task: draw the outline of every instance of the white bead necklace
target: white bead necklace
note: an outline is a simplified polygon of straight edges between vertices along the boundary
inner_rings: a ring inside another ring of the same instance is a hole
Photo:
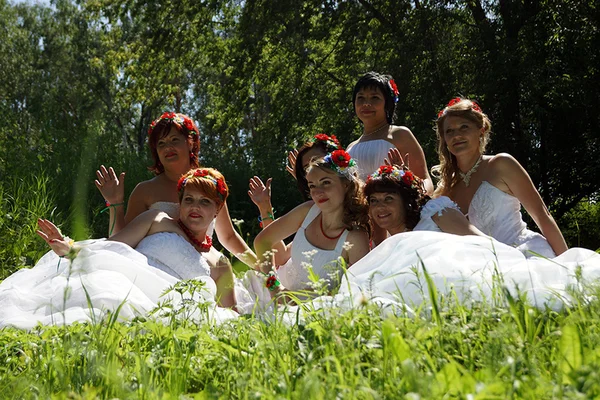
[[[470,182],[471,176],[476,171],[482,160],[482,155],[480,155],[480,156],[476,163],[465,173],[459,171],[459,175],[461,178],[466,187],[468,187]]]

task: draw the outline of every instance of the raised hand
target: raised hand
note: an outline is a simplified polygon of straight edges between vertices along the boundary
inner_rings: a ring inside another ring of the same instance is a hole
[[[62,256],[68,254],[71,248],[70,240],[66,240],[63,236],[60,231],[51,221],[43,219],[38,219],[38,225],[40,229],[35,232],[45,241],[52,249],[57,255]]]
[[[125,172],[122,172],[118,178],[112,166],[107,169],[104,165],[101,165],[99,170],[96,171],[97,178],[94,182],[96,186],[103,196],[106,201],[112,204],[116,204],[123,203],[124,199],[124,184]]]
[[[405,165],[409,169],[409,156],[408,152],[403,159],[398,148],[394,147],[394,148],[390,149],[387,156],[384,160],[384,165],[393,165],[397,166],[401,168]]]
[[[251,199],[257,207],[261,210],[271,210],[271,186],[272,178],[267,179],[266,184],[263,184],[262,180],[257,176],[255,176],[249,180],[249,189],[248,194]]]
[[[286,166],[286,171],[288,172],[296,179],[295,167],[297,160],[298,151],[295,149],[288,153],[288,162]]]

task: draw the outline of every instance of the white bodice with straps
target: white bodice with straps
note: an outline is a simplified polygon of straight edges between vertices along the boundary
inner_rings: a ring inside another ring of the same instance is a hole
[[[384,163],[384,159],[387,157],[389,150],[396,146],[392,143],[383,139],[378,139],[362,142],[358,142],[348,149],[347,151],[356,162],[361,180],[365,181],[368,176],[372,174]]]
[[[338,262],[338,258],[342,253],[344,244],[348,235],[348,230],[344,230],[333,250],[326,250],[318,248],[309,242],[305,235],[305,231],[308,226],[321,212],[317,205],[313,205],[306,216],[301,226],[294,237],[291,256],[287,263],[280,267],[277,271],[280,282],[287,288],[291,290],[303,290],[309,288],[309,284],[308,273],[306,267],[310,265],[314,273],[318,275],[320,279],[326,280],[330,289],[333,289],[339,282],[342,272]]]

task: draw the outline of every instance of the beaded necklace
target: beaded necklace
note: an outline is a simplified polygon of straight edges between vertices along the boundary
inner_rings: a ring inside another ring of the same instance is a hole
[[[205,252],[209,251],[212,246],[212,240],[207,234],[205,237],[205,243],[202,243],[201,241],[194,237],[193,233],[189,229],[180,219],[177,219],[178,224],[183,231],[191,242],[195,245],[200,252]]]
[[[333,237],[328,236],[325,232],[323,228],[323,220],[322,215],[321,213],[320,224],[320,228],[323,235],[324,236],[328,239],[333,240],[338,239],[343,233],[345,229],[342,229],[342,230],[337,236]]]

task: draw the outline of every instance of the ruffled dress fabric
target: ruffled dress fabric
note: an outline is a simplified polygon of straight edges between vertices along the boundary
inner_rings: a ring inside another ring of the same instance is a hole
[[[395,144],[383,139],[379,139],[355,143],[349,150],[347,150],[351,157],[356,161],[360,178],[363,182],[366,181],[367,177],[375,172],[384,162],[384,160],[387,156],[390,149],[395,148]]]
[[[199,253],[182,237],[173,233],[160,233],[143,238],[136,250],[123,243],[104,240],[90,240],[76,243],[79,252],[72,262],[66,257],[61,258],[51,251],[44,255],[33,268],[19,270],[0,284],[0,327],[10,326],[29,329],[40,323],[47,325],[99,320],[109,313],[118,312],[120,321],[140,316],[145,316],[161,302],[170,300],[175,306],[181,303],[182,295],[175,292],[163,295],[166,290],[182,279],[194,278],[203,283],[202,289],[196,292],[193,299],[206,306],[206,310],[187,317],[214,322],[221,322],[237,316],[232,310],[217,307],[215,301],[216,285],[210,276],[210,268],[203,256]]]

